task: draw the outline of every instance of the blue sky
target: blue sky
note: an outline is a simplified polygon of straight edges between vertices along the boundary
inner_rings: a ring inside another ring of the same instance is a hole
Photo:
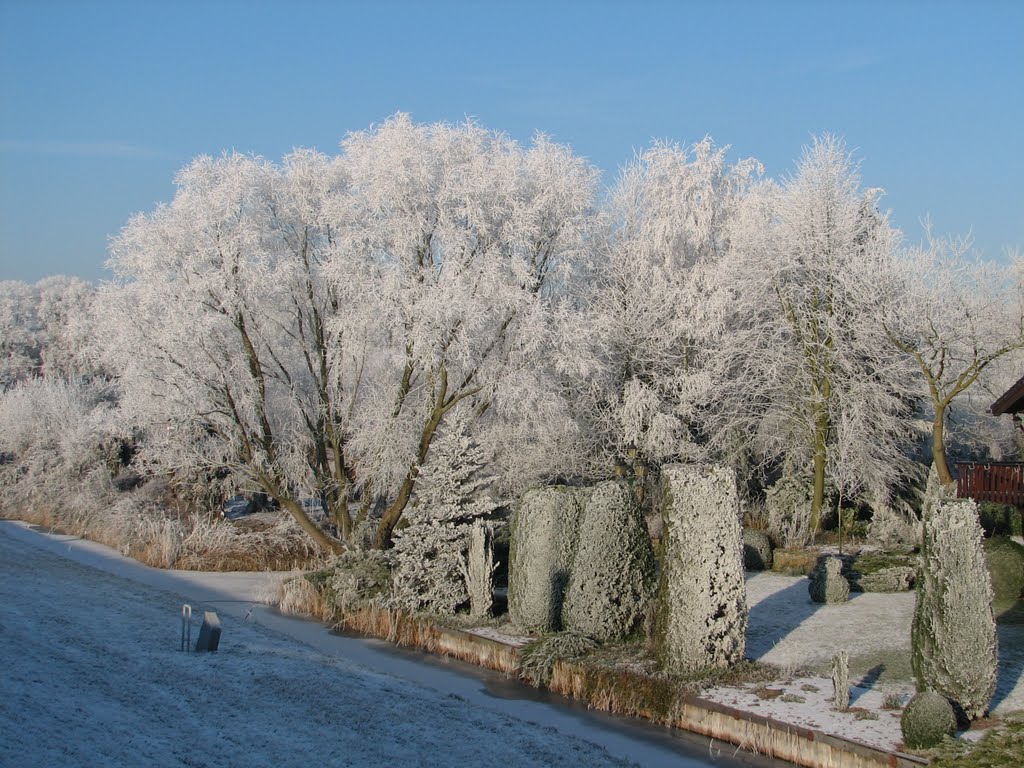
[[[1014,0],[967,2],[663,2],[483,1],[375,2],[180,0],[0,0],[0,279],[32,280],[61,273],[102,280],[108,243],[132,214],[173,198],[173,174],[196,155],[234,149],[278,160],[296,145],[334,152],[343,136],[404,110],[420,123],[469,117],[526,142],[538,130],[568,144],[603,170],[608,185],[621,165],[657,137],[689,143],[709,135],[739,156],[756,156],[776,178],[789,171],[812,134],[828,131],[843,135],[862,162],[863,183],[888,190],[883,202],[910,240],[921,239],[920,219],[929,214],[938,233],[968,233],[988,258],[1024,245],[1024,5]]]

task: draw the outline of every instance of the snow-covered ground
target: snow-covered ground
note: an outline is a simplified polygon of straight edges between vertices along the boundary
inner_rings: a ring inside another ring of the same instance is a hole
[[[910,662],[910,632],[915,600],[914,592],[890,594],[852,593],[848,603],[823,606],[809,600],[807,578],[761,573],[748,576],[747,589],[750,610],[747,652],[751,657],[780,666],[793,674],[770,685],[741,688],[719,688],[704,694],[706,698],[757,714],[847,738],[884,749],[895,749],[902,741],[899,712],[885,707],[887,697],[905,704],[914,691]],[[992,711],[997,714],[1024,709],[1024,624],[1018,619],[1001,619],[998,626],[1000,664]],[[849,653],[852,682],[849,711],[839,713],[832,708],[833,687],[829,674],[832,657],[842,649]]]
[[[612,719],[543,701],[520,700],[524,689],[496,675],[467,675],[443,661],[432,665],[384,648],[382,644],[331,635],[317,623],[279,616],[256,603],[271,574],[208,574],[160,571],[144,567],[92,542],[38,533],[19,523],[0,522],[0,759],[3,767],[128,765],[151,766],[256,766],[499,765],[508,766],[705,765],[709,747],[705,740],[666,738],[660,728],[624,727]],[[217,610],[224,628],[218,654],[180,653],[180,606],[187,600],[200,618],[202,610]],[[716,765],[740,764],[718,745]],[[739,755],[745,764],[770,765],[768,760]]]
[[[281,616],[259,602],[277,576],[264,573],[198,573],[150,569],[95,543],[37,532],[20,523],[0,522],[0,715],[0,766],[187,765],[195,766],[386,765],[610,765],[623,764],[692,766],[709,764],[709,743],[697,737],[671,737],[655,726],[629,725],[509,681],[499,674],[393,649],[384,642],[334,636],[318,623]],[[715,689],[708,698],[762,715],[891,750],[901,742],[898,712],[884,708],[886,697],[906,700],[913,690],[909,667],[909,640],[914,594],[855,594],[846,605],[821,606],[809,601],[806,578],[764,573],[747,578],[749,610],[748,654],[793,673],[766,686]],[[1000,669],[994,713],[1024,709],[1024,621],[1000,621]],[[220,650],[216,655],[179,652],[180,604],[193,605],[198,622],[203,610],[217,610],[224,627]],[[854,687],[849,712],[833,712],[827,666],[838,649],[849,652]],[[770,761],[717,746],[710,749],[716,765],[770,765]]]

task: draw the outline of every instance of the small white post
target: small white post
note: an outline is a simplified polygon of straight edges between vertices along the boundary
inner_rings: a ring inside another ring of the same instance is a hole
[[[192,607],[188,604],[183,604],[181,611],[181,642],[180,651],[186,651],[191,650],[191,629]]]

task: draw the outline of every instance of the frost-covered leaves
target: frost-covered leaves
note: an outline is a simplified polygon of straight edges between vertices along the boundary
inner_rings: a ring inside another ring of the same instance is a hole
[[[742,661],[744,654],[747,613],[735,473],[722,467],[673,465],[662,469],[662,514],[665,521],[665,547],[659,588],[655,634],[656,651],[663,665],[669,672],[688,673],[712,667],[725,667]]]
[[[969,719],[975,719],[986,711],[995,689],[997,664],[996,629],[992,604],[992,592],[982,546],[982,536],[975,501],[944,498],[937,489],[931,494],[936,500],[925,508],[921,569],[917,582],[917,601],[912,628],[912,663],[919,690],[933,690],[958,704]]]
[[[654,561],[650,541],[642,511],[635,502],[631,490],[625,483],[610,481],[595,486],[587,499],[579,529],[577,549],[562,608],[562,627],[605,642],[626,636],[641,622],[651,594],[654,576]]]
[[[590,490],[557,485],[528,490],[521,498],[514,513],[511,533],[508,605],[511,620],[523,630],[533,632],[550,632],[559,630],[564,594],[574,564],[583,512]]]
[[[485,463],[484,453],[468,433],[465,421],[457,420],[450,432],[437,440],[431,460],[421,468],[417,499],[407,516],[407,526],[396,531],[390,557],[393,563],[392,603],[407,610],[451,614],[470,598],[464,573],[469,534],[475,521],[492,510],[495,504],[484,492],[493,479],[480,472]]]

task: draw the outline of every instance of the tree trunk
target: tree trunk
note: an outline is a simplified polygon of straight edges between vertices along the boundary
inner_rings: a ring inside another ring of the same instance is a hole
[[[953,481],[947,462],[944,445],[944,424],[946,405],[937,404],[933,421],[933,435],[932,452],[933,462],[940,482],[944,485],[950,485]]]
[[[312,522],[299,503],[291,499],[279,499],[279,502],[293,517],[306,534],[325,552],[336,554],[341,554],[345,549],[343,544],[339,541],[331,538]]]
[[[813,472],[813,489],[810,514],[809,529],[812,535],[818,531],[820,524],[825,502],[828,439],[830,430],[830,417],[828,409],[828,402],[831,392],[830,381],[826,378],[820,387],[821,395],[824,401],[817,405],[814,421]]]
[[[394,528],[401,517],[410,499],[415,482],[414,474],[411,469],[403,481],[396,499],[387,509],[381,519],[374,541],[374,548],[383,549],[389,546]]]

